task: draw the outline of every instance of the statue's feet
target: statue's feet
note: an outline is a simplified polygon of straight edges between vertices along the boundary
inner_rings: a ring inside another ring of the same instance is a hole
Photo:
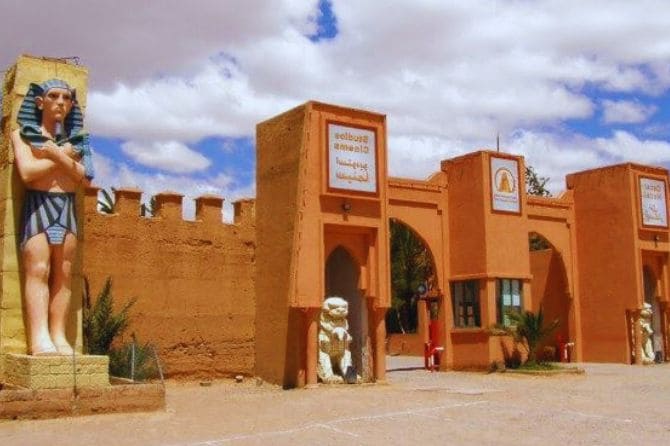
[[[61,354],[56,350],[50,351],[52,350],[48,351],[36,351],[32,353],[32,356],[61,356]]]
[[[31,346],[31,355],[36,356],[49,356],[58,355],[59,353],[56,347],[50,339],[44,340],[37,342]]]
[[[323,378],[323,382],[327,384],[339,384],[344,382],[344,378],[338,375],[333,375],[324,379]]]
[[[57,354],[64,355],[70,355],[70,356],[74,354],[74,351],[72,347],[66,339],[54,339],[54,344],[57,351]]]

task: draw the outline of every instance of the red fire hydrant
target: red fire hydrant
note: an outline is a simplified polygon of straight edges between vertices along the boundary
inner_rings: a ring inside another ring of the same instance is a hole
[[[424,350],[424,365],[427,370],[434,371],[438,369],[440,362],[441,353],[444,351],[444,347],[438,345],[439,335],[439,320],[431,320],[429,324],[429,341],[425,343]]]
[[[574,342],[566,342],[562,335],[557,335],[557,350],[559,357],[559,362],[571,362],[571,351],[574,346]]]

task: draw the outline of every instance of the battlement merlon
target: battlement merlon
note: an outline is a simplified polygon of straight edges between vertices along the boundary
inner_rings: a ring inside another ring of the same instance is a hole
[[[195,198],[195,217],[197,221],[210,222],[221,222],[222,208],[225,199],[217,195],[210,194],[206,194]]]

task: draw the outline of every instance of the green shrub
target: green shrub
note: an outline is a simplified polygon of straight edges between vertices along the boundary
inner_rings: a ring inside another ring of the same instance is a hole
[[[137,299],[134,298],[127,302],[118,313],[114,313],[113,308],[112,281],[108,276],[93,305],[91,302],[88,278],[84,278],[84,293],[82,317],[84,346],[87,354],[105,355],[109,353],[113,340],[122,334],[129,325],[129,310],[135,303]]]
[[[507,314],[512,325],[504,328],[508,333],[513,336],[516,342],[520,343],[526,347],[528,354],[527,363],[530,365],[538,363],[537,350],[540,345],[559,325],[559,320],[557,319],[545,326],[543,311],[541,306],[537,314],[530,311],[509,311]]]
[[[153,347],[149,343],[143,344],[138,343],[133,334],[133,341],[129,343],[125,343],[119,348],[113,348],[109,351],[110,365],[110,375],[125,378],[131,378],[137,381],[144,381],[150,379],[157,378],[159,375],[153,351]],[[133,344],[135,348],[133,356]],[[134,371],[133,368],[133,359],[134,361]]]

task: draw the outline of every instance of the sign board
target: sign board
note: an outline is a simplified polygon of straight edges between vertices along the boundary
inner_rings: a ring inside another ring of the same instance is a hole
[[[661,227],[668,228],[667,216],[666,197],[666,186],[665,181],[657,179],[643,177],[639,177],[640,184],[641,208],[642,222],[643,226]]]
[[[518,160],[491,156],[490,160],[491,182],[492,210],[497,211],[511,213],[521,213],[520,193],[519,188],[519,167]]]
[[[355,127],[332,123],[327,123],[328,139],[328,186],[332,189],[336,189],[369,193],[377,193],[377,169],[376,136],[374,129]]]

